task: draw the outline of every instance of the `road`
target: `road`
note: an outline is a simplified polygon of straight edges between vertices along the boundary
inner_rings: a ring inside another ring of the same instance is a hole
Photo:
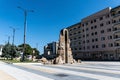
[[[32,64],[28,63],[21,64],[21,63],[12,64],[8,64],[1,62],[0,63],[0,80],[120,80],[120,62],[83,62],[80,64],[73,64],[57,65],[43,65],[35,63]],[[4,77],[5,76],[7,77]],[[7,79],[4,79],[5,78]]]

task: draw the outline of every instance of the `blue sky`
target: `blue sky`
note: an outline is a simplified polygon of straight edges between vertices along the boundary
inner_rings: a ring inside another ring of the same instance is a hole
[[[42,54],[43,52],[43,46],[50,42],[54,41],[58,41],[59,37],[59,34],[60,30],[76,23],[80,22],[82,18],[83,18],[98,11],[110,6],[112,8],[117,6],[120,5],[120,0],[0,0],[0,44],[5,44],[5,41],[7,41],[7,35],[11,36],[10,42],[12,43],[12,29],[9,28],[9,26],[12,26],[20,29],[16,30],[15,40],[15,44],[18,45],[23,43],[23,30],[24,26],[23,24],[24,20],[24,16],[23,11],[22,11],[16,7],[19,6],[20,6],[26,9],[32,9],[36,12],[32,13],[28,13],[27,20],[27,25],[26,42],[29,44],[33,47],[36,47],[36,43],[38,43],[38,48]]]

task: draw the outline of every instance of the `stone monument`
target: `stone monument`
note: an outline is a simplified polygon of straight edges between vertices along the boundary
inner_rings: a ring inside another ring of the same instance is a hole
[[[75,63],[75,60],[73,59],[72,52],[70,47],[70,43],[69,34],[67,29],[62,29],[60,33],[59,42],[57,54],[57,56],[54,61],[55,64],[60,64],[71,63],[69,64]]]

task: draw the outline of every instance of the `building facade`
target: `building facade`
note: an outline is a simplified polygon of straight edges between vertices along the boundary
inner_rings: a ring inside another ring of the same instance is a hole
[[[120,28],[120,6],[116,7],[111,9],[110,7],[102,10],[81,20],[82,21],[78,23],[67,28],[69,30],[69,34],[71,45],[72,51],[74,58],[79,58],[83,60],[120,60]]]
[[[3,45],[0,45],[0,57],[2,54]]]
[[[58,48],[58,42],[51,42],[53,43],[49,43],[45,46],[44,47],[44,57],[48,59],[52,59],[56,57],[57,52]]]

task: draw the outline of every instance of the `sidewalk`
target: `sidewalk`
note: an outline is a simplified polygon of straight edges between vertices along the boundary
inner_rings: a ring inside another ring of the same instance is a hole
[[[0,71],[0,80],[16,80],[16,79],[8,74],[1,70]]]

